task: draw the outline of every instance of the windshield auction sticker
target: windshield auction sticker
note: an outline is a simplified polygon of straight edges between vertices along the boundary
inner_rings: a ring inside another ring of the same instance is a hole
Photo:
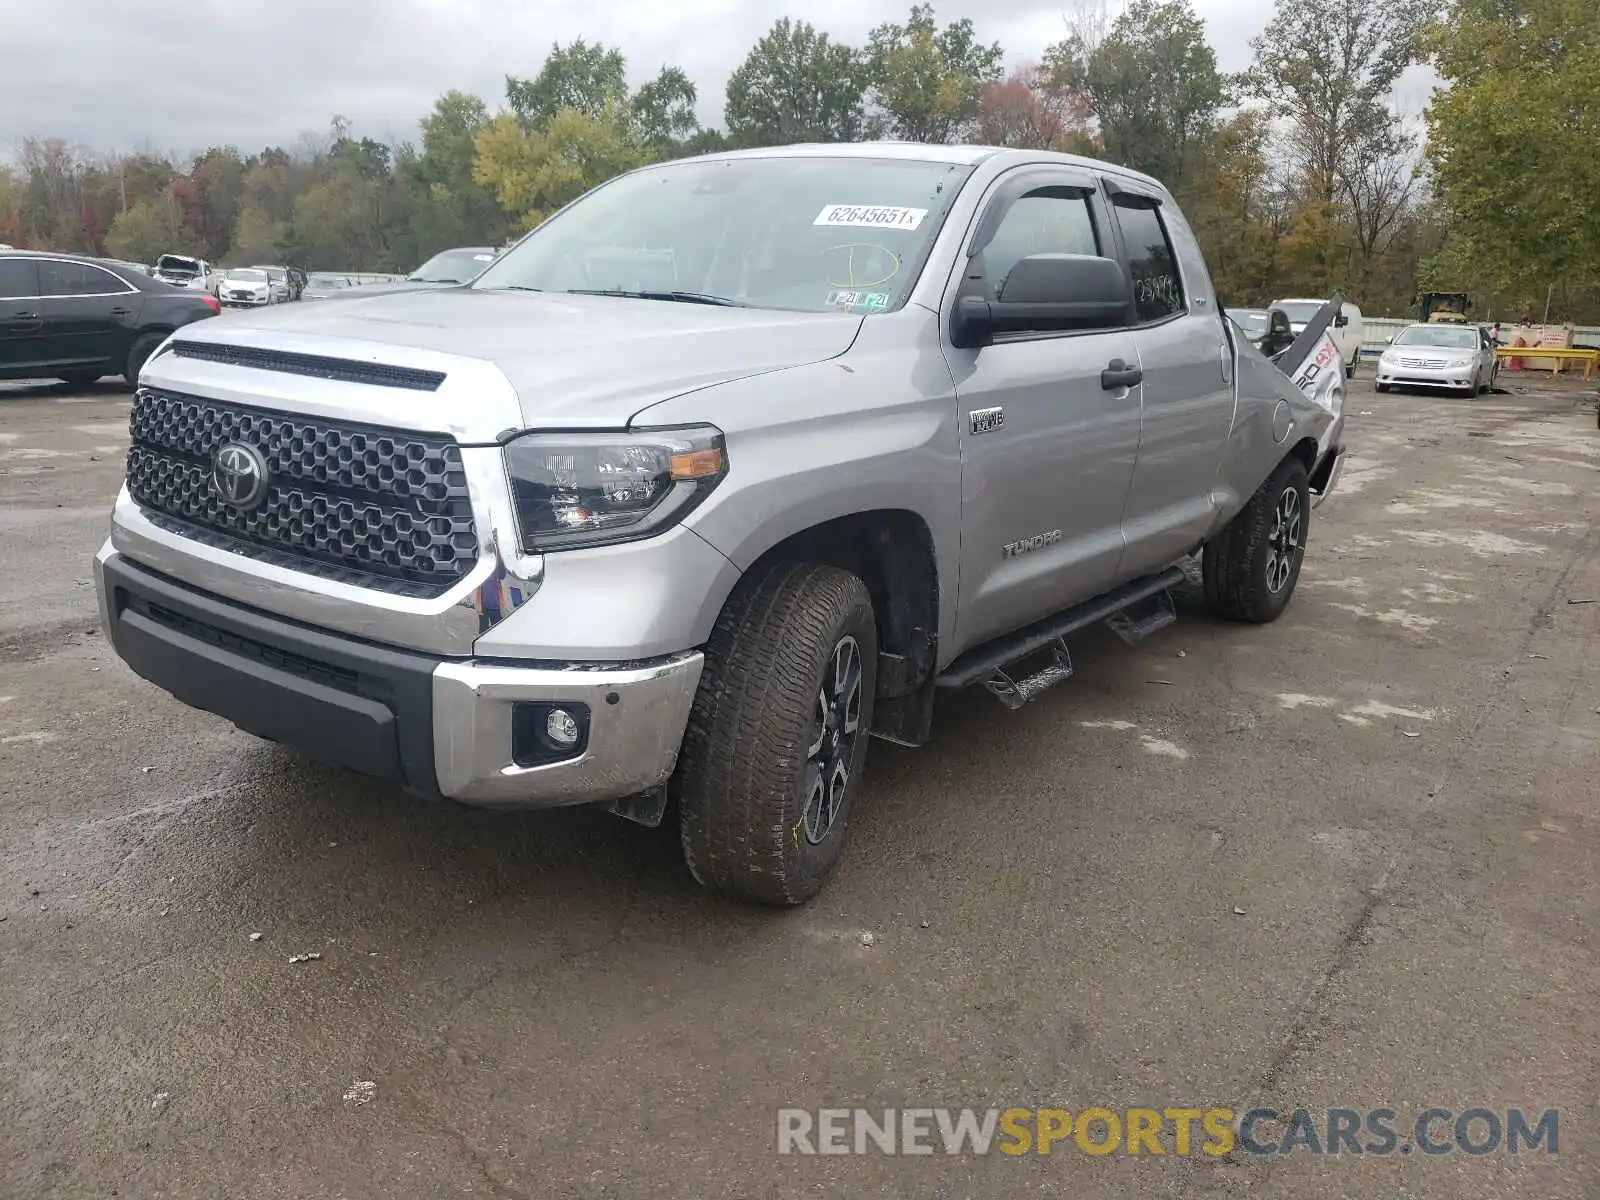
[[[819,226],[916,230],[927,215],[927,209],[886,206],[870,206],[837,204],[824,207],[812,224]]]

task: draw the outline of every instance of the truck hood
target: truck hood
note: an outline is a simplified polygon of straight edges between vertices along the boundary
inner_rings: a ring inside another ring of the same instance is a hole
[[[390,346],[485,360],[499,369],[517,391],[526,427],[554,426],[620,427],[643,408],[686,392],[763,373],[825,360],[843,353],[853,341],[863,317],[844,313],[813,313],[725,307],[613,297],[479,291],[451,288],[341,298],[337,304],[287,305],[229,318],[184,336],[227,343],[230,331],[252,331],[240,340],[268,347],[279,333],[302,349],[318,342],[321,354],[383,362]]]

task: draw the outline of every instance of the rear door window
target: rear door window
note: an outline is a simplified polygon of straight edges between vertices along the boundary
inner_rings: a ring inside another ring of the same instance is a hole
[[[126,292],[131,290],[124,282],[104,270],[88,264],[57,260],[39,261],[40,295],[55,297],[104,295]]]
[[[25,298],[37,298],[40,293],[35,259],[0,258],[0,299]]]
[[[1132,207],[1119,204],[1115,206],[1116,218],[1121,230],[1133,283],[1137,316],[1141,324],[1160,322],[1185,311],[1187,303],[1175,253],[1157,207]]]

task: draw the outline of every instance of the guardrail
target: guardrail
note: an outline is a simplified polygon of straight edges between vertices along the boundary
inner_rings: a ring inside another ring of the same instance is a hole
[[[1553,365],[1549,368],[1552,374],[1560,374],[1564,363],[1571,361],[1581,362],[1584,368],[1582,377],[1590,379],[1600,358],[1600,350],[1590,349],[1517,346],[1499,346],[1496,352],[1501,361],[1520,360],[1523,369],[1536,369],[1526,365],[1533,361],[1550,361]]]

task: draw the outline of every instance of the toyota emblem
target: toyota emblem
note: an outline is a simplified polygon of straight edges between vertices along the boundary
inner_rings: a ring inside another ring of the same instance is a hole
[[[267,491],[267,469],[265,460],[254,447],[231,441],[220,447],[214,456],[212,478],[219,495],[232,508],[242,511],[254,509],[263,501]]]

